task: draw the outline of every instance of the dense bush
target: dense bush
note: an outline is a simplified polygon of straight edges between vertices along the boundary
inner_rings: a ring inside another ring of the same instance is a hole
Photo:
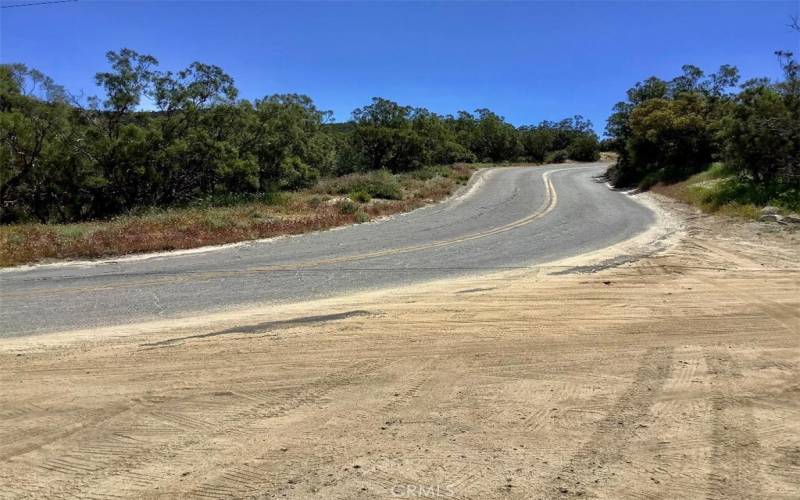
[[[778,52],[785,78],[776,84],[764,79],[750,80],[736,90],[739,78],[738,70],[731,66],[722,66],[718,72],[707,77],[695,66],[683,66],[683,74],[667,82],[653,77],[628,90],[628,101],[617,103],[605,129],[609,138],[606,143],[619,154],[619,162],[609,173],[617,185],[650,185],[656,182],[681,180],[708,167],[712,161],[721,160],[738,175],[738,190],[729,189],[726,196],[733,196],[734,192],[749,199],[761,199],[778,192],[796,193],[800,178],[800,68],[790,53]]]
[[[719,135],[722,143],[722,155],[730,166],[759,183],[800,183],[800,95],[793,96],[765,87],[747,88],[737,96],[736,104],[721,122]]]
[[[567,151],[562,149],[563,150],[559,150],[551,152],[546,155],[545,160],[548,163],[563,163],[568,159],[568,155]]]
[[[373,198],[394,199],[402,199],[403,195],[402,188],[397,178],[385,169],[368,172],[351,174],[331,179],[319,187],[322,191],[338,194],[347,194],[361,192],[366,194]]]
[[[569,144],[566,151],[569,158],[576,161],[595,161],[599,159],[600,153],[599,141],[595,136],[586,134],[576,138]]]
[[[331,124],[331,113],[319,110],[308,96],[293,94],[272,95],[250,101],[239,99],[233,79],[219,67],[197,62],[178,72],[159,71],[156,58],[127,49],[107,53],[110,69],[95,76],[105,95],[80,103],[44,74],[18,64],[0,65],[0,223],[30,220],[65,222],[108,217],[148,207],[162,207],[220,200],[251,199],[274,191],[305,188],[326,177],[375,171],[379,173],[351,177],[341,193],[362,192],[376,198],[402,198],[402,190],[389,173],[417,171],[423,167],[461,162],[542,161],[551,151],[566,150],[574,159],[594,159],[598,141],[590,123],[580,117],[517,129],[487,108],[446,117],[379,98],[353,112],[352,122]]]
[[[522,150],[525,158],[532,161],[552,161],[547,157],[564,158],[558,161],[565,161],[567,157],[580,161],[595,161],[599,156],[599,141],[592,129],[591,123],[580,116],[558,122],[545,121],[536,126],[530,127],[521,127],[520,131]],[[548,153],[558,152],[558,154],[548,156]]]

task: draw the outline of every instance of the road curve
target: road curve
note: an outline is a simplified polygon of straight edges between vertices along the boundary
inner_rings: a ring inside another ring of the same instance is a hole
[[[15,269],[0,273],[0,337],[13,337],[207,313],[255,303],[277,303],[325,297],[358,290],[389,287],[433,279],[542,263],[599,249],[626,239],[646,229],[653,221],[653,213],[627,196],[611,190],[595,179],[607,165],[594,164],[498,168],[483,172],[473,188],[452,200],[381,221],[294,237],[280,238],[196,253],[166,254],[149,258]]]

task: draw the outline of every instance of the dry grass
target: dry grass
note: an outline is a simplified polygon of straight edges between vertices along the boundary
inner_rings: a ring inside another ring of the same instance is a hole
[[[569,265],[593,266],[619,255],[641,255],[640,260],[593,273],[549,274],[562,266],[484,274],[291,304],[261,305],[158,322],[48,335],[0,339],[0,481],[3,498],[119,498],[142,499],[249,498],[315,499],[435,498],[467,499],[800,498],[800,268],[800,246],[795,234],[765,232],[752,225],[697,214],[684,204],[663,204],[686,228],[666,246],[625,246],[571,259]]]
[[[613,163],[617,161],[619,156],[616,152],[605,151],[600,153],[600,161],[606,162]]]
[[[0,266],[10,266],[56,259],[96,258],[148,252],[187,249],[326,229],[347,224],[364,222],[372,218],[408,211],[449,196],[459,185],[465,183],[477,167],[470,165],[460,164],[448,167],[439,167],[392,176],[391,182],[399,189],[399,200],[374,199],[363,203],[336,199],[333,195],[340,194],[343,184],[335,179],[326,179],[310,190],[273,196],[270,201],[251,202],[233,206],[217,207],[178,208],[158,211],[142,215],[120,217],[112,220],[72,224],[21,224],[0,227]]]

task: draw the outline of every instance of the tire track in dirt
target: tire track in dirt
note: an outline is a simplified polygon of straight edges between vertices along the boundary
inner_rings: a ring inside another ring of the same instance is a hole
[[[673,347],[654,347],[647,350],[640,359],[637,373],[628,388],[616,401],[605,417],[595,424],[595,430],[590,438],[560,471],[558,475],[546,484],[544,493],[547,498],[569,496],[592,497],[602,488],[604,480],[615,473],[608,469],[621,460],[623,451],[628,446],[636,431],[636,426],[648,416],[658,393],[670,375],[672,364]]]
[[[277,407],[274,400],[255,402],[245,399],[227,408],[212,419],[180,414],[179,409],[142,409],[131,414],[123,414],[104,425],[104,431],[90,441],[70,448],[38,465],[42,472],[56,475],[47,482],[47,491],[58,496],[84,496],[90,494],[94,487],[106,481],[127,486],[128,495],[135,496],[135,489],[131,489],[137,476],[165,478],[162,470],[149,471],[149,466],[166,453],[176,457],[199,440],[210,442],[225,436],[247,434],[252,422],[283,416],[319,399],[326,393],[338,387],[352,383],[378,367],[378,362],[364,361],[326,374],[310,382]],[[151,429],[166,426],[170,431],[158,433],[148,439],[118,439],[120,435],[135,436],[136,427]],[[23,488],[15,493],[20,497],[38,496]],[[193,410],[191,401],[183,401],[184,412]],[[76,433],[72,439],[78,440],[81,433]],[[102,450],[102,454],[84,452]],[[261,429],[252,429],[251,433]]]
[[[65,427],[54,425],[55,419],[45,417],[38,427],[32,429],[26,425],[45,411],[41,408],[31,405],[20,411],[9,413],[10,419],[0,418],[0,422],[9,432],[3,432],[3,437],[0,443],[0,462],[34,451],[49,444],[58,442],[84,430],[98,425],[120,414],[131,410],[130,405],[121,405],[115,408],[106,409],[104,413],[96,415],[85,414],[81,421]],[[23,424],[14,425],[13,420],[24,420]]]
[[[273,498],[292,491],[298,483],[319,480],[322,470],[335,462],[335,454],[319,447],[316,456],[286,454],[278,451],[253,457],[245,464],[237,464],[226,468],[214,477],[186,491],[180,492],[182,496],[193,498],[225,499],[256,498]]]
[[[549,396],[541,407],[533,410],[529,416],[520,422],[520,426],[526,435],[542,432],[560,431],[577,429],[586,425],[592,425],[603,417],[608,406],[609,394],[603,390],[594,390],[604,382],[587,374],[583,375],[563,378],[561,383],[550,382]],[[564,379],[569,380],[568,384]]]
[[[672,352],[673,362],[669,377],[659,392],[650,410],[650,417],[639,424],[634,437],[625,453],[625,460],[600,493],[607,498],[649,499],[654,498],[708,498],[708,489],[705,480],[708,474],[711,405],[708,398],[708,378],[703,349],[693,345],[685,345]]]
[[[481,470],[489,457],[484,457],[484,461],[468,460],[462,460],[443,469],[440,456],[432,456],[408,455],[403,458],[404,463],[423,464],[422,468],[412,475],[398,470],[394,467],[390,469],[379,466],[370,471],[367,476],[370,483],[381,487],[380,498],[386,498],[407,496],[412,497],[441,497],[462,500],[477,497],[473,495],[466,495],[462,492],[471,484],[484,478]],[[418,494],[407,494],[410,486]]]
[[[424,364],[404,393],[397,393],[399,397],[383,407],[381,413],[388,419],[385,423],[386,430],[392,433],[394,439],[401,439],[410,432],[414,432],[418,429],[427,429],[431,434],[431,440],[423,455],[418,451],[404,454],[402,468],[385,463],[379,465],[368,475],[368,479],[384,487],[387,494],[395,487],[409,485],[422,487],[424,491],[447,491],[447,498],[464,498],[460,495],[483,475],[481,470],[485,462],[472,460],[461,460],[456,467],[444,466],[450,458],[459,454],[457,449],[447,439],[448,435],[456,434],[458,426],[452,421],[452,412],[460,408],[459,398],[454,396],[461,393],[465,386],[459,381],[464,365],[456,358],[442,358],[438,356]]]
[[[314,456],[296,455],[293,448],[302,449],[315,441],[314,436],[328,427],[328,422],[335,421],[338,414],[347,411],[346,403],[338,402],[335,396],[325,396],[330,392],[343,387],[351,387],[365,382],[367,375],[376,376],[376,371],[383,366],[378,361],[357,361],[352,364],[363,368],[341,377],[333,376],[325,377],[337,382],[322,394],[317,391],[299,398],[303,405],[324,403],[324,408],[317,408],[305,414],[302,420],[293,422],[291,429],[281,438],[287,442],[297,443],[286,448],[264,451],[265,447],[275,447],[255,441],[248,441],[246,435],[238,439],[239,445],[228,461],[229,450],[215,455],[215,460],[231,462],[224,467],[215,466],[195,473],[206,478],[182,493],[191,497],[212,498],[274,497],[291,490],[300,482],[319,481],[325,468],[347,454],[346,450],[335,449],[319,443],[313,445],[315,452]],[[285,405],[278,408],[278,412],[268,412],[267,418],[282,417],[289,414]],[[250,415],[239,425],[246,426],[250,423],[263,421],[265,415],[257,416]],[[173,482],[163,486],[169,491],[178,485]],[[251,427],[252,431],[267,431],[261,427]],[[247,391],[250,398],[259,392]],[[273,433],[273,442],[277,435]]]
[[[746,397],[742,395],[740,383],[743,377],[737,362],[727,352],[716,349],[706,354],[706,361],[713,378],[715,389],[712,401],[711,471],[708,482],[712,498],[726,499],[733,498],[763,498],[759,462],[761,449],[750,404]]]
[[[800,312],[792,307],[788,306],[767,298],[761,294],[751,290],[743,291],[741,287],[735,288],[729,284],[720,280],[703,279],[703,281],[710,285],[714,286],[739,299],[745,304],[753,305],[761,312],[777,323],[783,326],[793,333],[800,333]]]
[[[391,394],[391,398],[387,403],[376,411],[380,414],[389,414],[394,415],[399,409],[410,404],[419,394],[423,387],[430,383],[433,376],[430,370],[433,364],[433,359],[428,359],[419,364],[414,362],[414,368],[411,370],[406,369],[403,379],[393,390]],[[389,425],[388,420],[386,425]]]
[[[782,325],[795,334],[800,332],[800,311],[796,308],[777,302],[767,297],[763,293],[759,293],[752,290],[752,286],[734,286],[731,274],[727,272],[725,280],[714,279],[706,277],[700,277],[701,282],[719,289],[734,297],[740,299],[743,303],[756,305],[760,311],[776,322]],[[705,251],[713,253],[724,258],[729,262],[742,268],[758,268],[763,265],[751,257],[725,250],[718,245],[705,241],[701,243],[694,241],[692,245]],[[734,281],[742,281],[741,278]]]
[[[798,497],[800,481],[800,353],[797,333],[772,316],[791,322],[799,298],[797,270],[785,273],[693,248],[690,254],[644,259],[591,276],[549,276],[528,273],[431,286],[391,295],[369,296],[321,307],[313,303],[275,317],[296,317],[378,308],[385,314],[363,321],[314,325],[272,338],[252,335],[218,336],[165,349],[141,350],[141,344],[207,330],[186,328],[42,348],[35,344],[8,344],[0,359],[14,369],[0,373],[0,383],[7,392],[0,400],[0,452],[22,444],[15,435],[40,432],[26,440],[40,447],[0,463],[0,498],[392,498],[394,487],[416,486],[416,498],[438,486],[447,498],[516,499],[569,497],[638,498]],[[87,426],[68,436],[45,442],[53,429],[65,430],[82,421]],[[271,317],[263,315],[237,319],[247,328]],[[758,438],[758,453],[731,445]],[[724,369],[708,363],[721,352],[733,359],[717,361]],[[756,470],[759,485],[751,489],[749,471]],[[767,302],[771,317],[751,294]],[[456,292],[491,287],[481,294]],[[209,332],[236,324],[207,326]]]
[[[329,487],[341,482],[340,472],[332,468],[332,464],[348,454],[348,450],[335,450],[316,443],[314,458],[304,455],[294,456],[290,449],[285,452],[271,452],[264,454],[261,446],[251,450],[244,446],[238,453],[237,462],[247,459],[247,463],[239,463],[226,468],[220,473],[209,472],[212,478],[199,484],[187,492],[189,496],[207,498],[275,497],[283,494],[292,495],[296,484],[314,482],[321,486]],[[428,390],[433,377],[431,371],[435,360],[422,358],[409,363],[392,364],[381,368],[401,377],[399,383],[393,380],[387,383],[389,401],[377,407],[352,409],[346,420],[339,419],[337,415],[347,411],[341,402],[331,408],[328,412],[309,414],[301,421],[294,424],[288,439],[298,441],[297,446],[302,448],[315,441],[315,435],[325,429],[332,431],[340,424],[348,427],[366,425],[372,430],[377,423],[367,421],[391,419],[384,423],[384,427],[402,423],[403,419],[395,417],[398,413],[413,405],[413,401]],[[353,462],[368,462],[370,457],[351,456]],[[359,473],[368,474],[363,479],[368,485],[373,475],[359,469]],[[389,485],[388,476],[381,476],[388,480],[383,485]],[[305,436],[298,439],[298,434]]]

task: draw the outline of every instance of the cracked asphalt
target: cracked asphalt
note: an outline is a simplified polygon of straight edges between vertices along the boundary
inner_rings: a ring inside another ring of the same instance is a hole
[[[0,337],[14,337],[194,315],[256,304],[293,302],[380,288],[388,288],[430,280],[540,264],[610,246],[644,231],[655,219],[651,212],[625,194],[611,190],[596,178],[608,165],[592,164],[497,168],[481,172],[472,189],[448,201],[385,220],[294,237],[279,238],[193,253],[12,269],[0,273]]]

